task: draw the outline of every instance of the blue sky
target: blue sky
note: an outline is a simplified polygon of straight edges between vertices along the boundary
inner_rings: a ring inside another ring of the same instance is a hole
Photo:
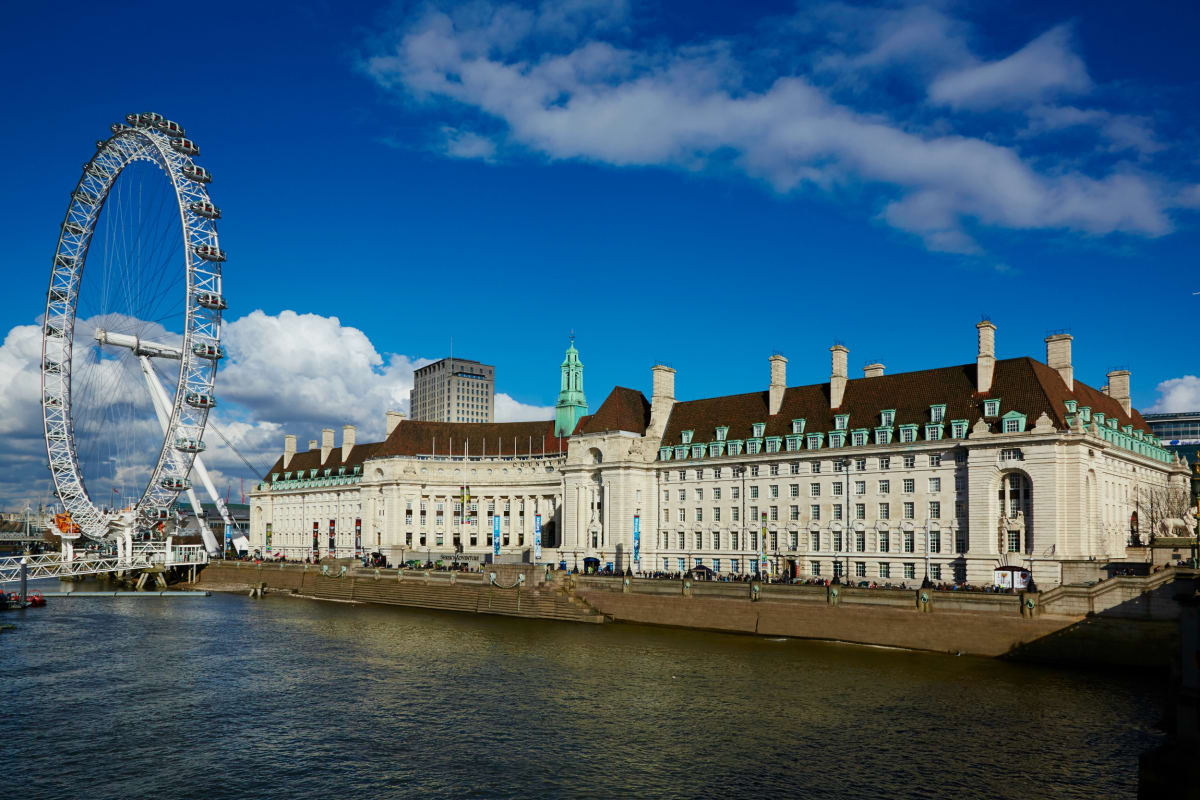
[[[0,218],[8,282],[0,323],[8,335],[0,366],[15,383],[30,348],[17,341],[37,321],[67,193],[108,125],[130,111],[155,110],[187,126],[215,180],[234,345],[221,389],[239,393],[229,413],[246,424],[245,443],[277,450],[280,425],[308,439],[323,424],[381,426],[384,407],[405,400],[412,365],[450,351],[494,363],[509,416],[537,415],[554,402],[567,332],[576,330],[593,409],[615,383],[648,390],[651,363],[671,362],[681,398],[761,389],[773,350],[788,355],[790,384],[824,381],[834,339],[848,345],[852,370],[879,359],[891,373],[974,359],[974,325],[984,313],[997,323],[999,356],[1043,355],[1046,332],[1066,328],[1075,335],[1076,376],[1097,386],[1116,365],[1132,368],[1135,405],[1151,407],[1166,380],[1167,406],[1200,405],[1193,339],[1200,185],[1196,7],[1185,4],[1069,3],[634,3],[571,0],[561,3],[383,3],[27,4],[8,7],[0,41],[9,123],[0,132],[8,155]],[[290,402],[282,374],[254,389],[263,364],[285,365],[292,375],[338,377],[322,401]],[[273,351],[282,332],[326,355]],[[8,421],[7,430],[36,434],[36,419]],[[363,357],[337,366],[338,342]]]

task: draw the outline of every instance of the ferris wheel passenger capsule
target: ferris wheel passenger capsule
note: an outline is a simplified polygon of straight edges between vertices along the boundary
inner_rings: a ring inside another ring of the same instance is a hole
[[[191,438],[181,438],[176,440],[175,445],[175,449],[187,453],[198,453],[205,451],[205,445],[203,441]]]
[[[169,490],[180,491],[186,490],[191,488],[192,484],[190,480],[186,478],[172,477],[164,477],[161,481],[161,486]]]
[[[63,224],[62,228],[65,233],[75,236],[82,236],[85,232],[85,227],[76,222],[72,221],[68,221]]]
[[[161,521],[169,520],[171,517],[170,509],[165,507],[154,507],[147,509],[146,514],[147,517],[152,520]]]
[[[189,204],[189,209],[199,216],[209,219],[219,219],[221,215],[220,209],[208,201],[196,201]]]
[[[67,302],[69,296],[67,290],[57,287],[48,290],[48,303],[60,303]]]
[[[192,344],[192,352],[199,357],[214,360],[218,360],[224,357],[225,353],[223,346],[200,342]]]
[[[172,149],[184,155],[191,156],[198,155],[199,151],[198,147],[190,139],[184,138],[173,138],[170,142]]]
[[[163,133],[177,137],[182,137],[186,135],[185,129],[176,122],[160,118],[153,124],[157,129]]]
[[[49,407],[61,407],[62,403],[61,398],[55,396],[49,395],[44,396],[44,404]]]
[[[163,119],[162,115],[152,112],[144,112],[140,113],[128,114],[125,118],[127,123],[131,126],[140,128],[144,127],[153,126],[157,120]]]
[[[182,166],[182,174],[191,181],[202,183],[210,183],[212,180],[211,174],[203,167],[189,163]]]
[[[226,253],[218,247],[211,245],[197,245],[193,248],[193,252],[202,259],[213,262],[224,262],[226,259]]]
[[[200,292],[196,297],[197,304],[205,308],[212,310],[224,310],[228,307],[222,295],[211,292]]]
[[[96,205],[99,201],[99,197],[82,187],[75,190],[71,195],[74,200],[89,205]]]
[[[72,268],[76,265],[77,261],[75,257],[68,254],[60,254],[56,256],[55,263],[56,266],[66,268]]]
[[[44,371],[49,374],[61,374],[61,363],[48,359],[44,361],[43,366]]]
[[[215,397],[209,394],[194,392],[188,392],[185,396],[185,402],[190,406],[197,408],[212,408],[216,406],[216,401]]]

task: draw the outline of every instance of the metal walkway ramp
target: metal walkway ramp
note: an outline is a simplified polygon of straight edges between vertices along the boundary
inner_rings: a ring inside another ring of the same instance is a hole
[[[20,581],[24,561],[27,579],[79,576],[120,571],[136,571],[150,568],[207,564],[209,558],[202,545],[174,545],[170,547],[161,542],[135,544],[131,554],[127,557],[107,553],[95,554],[91,553],[68,558],[59,553],[0,558],[0,584]]]

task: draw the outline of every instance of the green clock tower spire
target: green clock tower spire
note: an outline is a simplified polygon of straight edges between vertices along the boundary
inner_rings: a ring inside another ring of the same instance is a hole
[[[568,436],[572,434],[579,419],[589,411],[583,389],[583,365],[579,358],[579,354],[574,345],[575,337],[573,331],[570,336],[571,341],[561,366],[561,386],[556,407],[555,425],[554,430],[556,436]]]

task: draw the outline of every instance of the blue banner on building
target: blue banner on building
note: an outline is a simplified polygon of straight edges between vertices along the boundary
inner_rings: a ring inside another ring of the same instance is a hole
[[[225,549],[228,550],[232,549],[232,528],[231,524],[226,523],[224,527],[224,531]]]
[[[535,563],[539,563],[542,557],[542,539],[541,516],[539,513],[534,516],[535,527],[534,534],[534,555]]]
[[[633,519],[633,562],[640,567],[640,515],[635,515]]]
[[[500,516],[497,514],[493,516],[493,556],[499,556],[500,552],[501,531]]]

